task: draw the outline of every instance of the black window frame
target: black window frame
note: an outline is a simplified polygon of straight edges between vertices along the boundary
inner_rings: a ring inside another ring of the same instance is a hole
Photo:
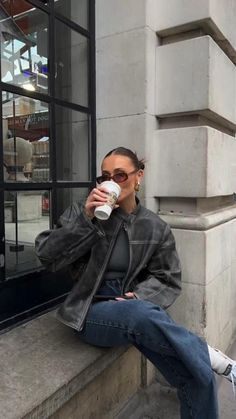
[[[41,101],[47,103],[49,108],[50,149],[50,158],[51,180],[46,182],[32,183],[34,182],[20,183],[10,183],[4,182],[3,161],[3,139],[1,134],[0,139],[0,239],[0,295],[3,290],[8,290],[12,295],[12,303],[14,307],[14,299],[20,286],[23,293],[29,287],[33,286],[33,282],[42,281],[46,283],[49,279],[55,277],[55,274],[46,272],[43,267],[37,271],[27,274],[17,276],[6,281],[4,268],[5,250],[4,207],[4,191],[26,191],[49,190],[51,195],[50,228],[56,227],[59,216],[57,205],[57,191],[61,188],[93,188],[96,182],[96,98],[95,39],[95,0],[88,0],[88,30],[64,17],[54,10],[54,0],[50,0],[45,4],[39,0],[26,0],[26,2],[48,14],[49,18],[48,43],[49,47],[48,54],[48,62],[50,63],[49,78],[49,89],[47,94],[36,92],[27,91],[20,86],[10,84],[0,81],[0,96],[4,91]],[[90,119],[90,137],[91,177],[90,181],[85,182],[69,181],[62,181],[57,179],[57,148],[56,141],[52,141],[55,137],[55,105],[59,105],[77,111],[82,112],[88,115]],[[60,99],[55,96],[55,19],[59,20],[70,28],[81,34],[89,40],[88,67],[88,107],[83,106]],[[60,303],[68,293],[69,289],[67,290],[61,295],[39,304],[33,304],[32,307],[25,307],[25,311],[15,312],[12,316],[0,319],[0,333],[11,327],[50,309]],[[68,287],[70,288],[73,284],[64,277],[63,271],[61,274],[56,274],[55,282],[61,276],[61,282],[68,281]],[[2,114],[2,105],[0,108],[0,130],[3,131]],[[1,73],[1,62],[0,64],[0,75]]]

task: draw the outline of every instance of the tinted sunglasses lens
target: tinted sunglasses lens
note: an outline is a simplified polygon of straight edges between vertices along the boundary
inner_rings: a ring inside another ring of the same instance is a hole
[[[118,183],[121,183],[127,180],[128,179],[128,175],[126,173],[122,172],[120,173],[118,173],[113,176],[113,180]]]
[[[102,175],[98,177],[97,176],[96,180],[98,184],[101,184],[102,182],[110,180],[110,176],[108,175]]]
[[[97,183],[100,184],[102,183],[103,179],[103,178],[104,177],[100,176],[96,178]]]

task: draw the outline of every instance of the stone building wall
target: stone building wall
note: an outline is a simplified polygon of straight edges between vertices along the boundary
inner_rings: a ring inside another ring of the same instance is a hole
[[[236,142],[235,138],[236,116],[236,2],[228,0],[107,0],[97,0],[96,12],[97,26],[97,111],[98,171],[102,156],[116,145],[125,145],[134,149],[147,161],[146,174],[140,197],[148,207],[161,215],[173,228],[183,268],[183,293],[170,310],[171,315],[178,321],[208,339],[210,343],[227,349],[235,332],[236,262],[236,209],[233,194],[236,189]]]

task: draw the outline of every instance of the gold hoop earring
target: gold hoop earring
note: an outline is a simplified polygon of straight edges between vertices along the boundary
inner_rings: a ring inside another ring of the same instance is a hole
[[[140,184],[141,183],[137,182],[134,189],[137,193],[138,192],[140,188]]]

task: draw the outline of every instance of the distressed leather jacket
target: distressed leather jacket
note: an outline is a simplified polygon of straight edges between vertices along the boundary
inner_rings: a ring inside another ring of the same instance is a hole
[[[132,214],[126,214],[119,208],[115,209],[108,220],[104,221],[94,219],[90,220],[85,214],[83,205],[74,204],[66,210],[59,220],[58,228],[40,233],[36,239],[36,253],[44,266],[49,270],[56,271],[67,266],[74,277],[78,277],[77,281],[57,313],[58,318],[65,324],[77,330],[81,330],[89,308],[95,294],[100,286],[119,231],[123,227],[127,234],[129,245],[130,258],[128,270],[124,279],[122,293],[130,291],[135,293],[136,298],[146,300],[154,303],[165,309],[172,304],[181,291],[181,278],[179,258],[176,251],[174,238],[169,227],[160,217],[138,203],[136,209]]]

